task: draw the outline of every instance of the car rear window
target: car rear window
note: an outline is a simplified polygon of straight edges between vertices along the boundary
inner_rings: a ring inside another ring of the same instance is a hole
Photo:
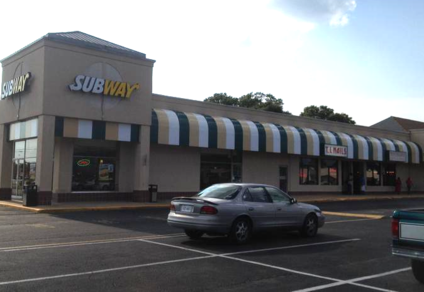
[[[199,197],[206,198],[216,198],[220,199],[231,200],[235,198],[241,189],[241,187],[236,185],[214,185],[205,189],[198,194]]]

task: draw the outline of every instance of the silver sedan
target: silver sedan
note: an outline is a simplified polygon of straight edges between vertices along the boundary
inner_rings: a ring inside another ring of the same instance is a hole
[[[178,228],[182,228],[189,237],[195,239],[200,238],[205,233],[209,234],[228,235],[230,241],[240,244],[247,242],[255,231],[279,227],[299,230],[303,236],[312,237],[316,235],[319,228],[324,225],[325,219],[320,209],[316,206],[297,202],[297,200],[273,186],[260,184],[247,184],[229,183],[227,184],[217,184],[207,188],[194,197],[177,197],[172,200],[167,221],[169,225]]]

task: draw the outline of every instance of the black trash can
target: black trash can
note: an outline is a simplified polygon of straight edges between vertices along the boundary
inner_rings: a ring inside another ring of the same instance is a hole
[[[150,198],[150,202],[157,202],[157,195],[158,189],[158,185],[150,184],[149,187]]]
[[[37,201],[37,197],[38,189],[36,185],[28,185],[30,186],[26,186],[23,193],[23,205],[26,206],[37,206],[38,202]]]

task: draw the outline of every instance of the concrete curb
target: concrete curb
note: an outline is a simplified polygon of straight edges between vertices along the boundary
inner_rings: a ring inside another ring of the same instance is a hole
[[[94,211],[108,211],[131,210],[149,209],[158,208],[169,208],[169,203],[141,203],[141,204],[132,206],[128,205],[95,206],[82,206],[54,207],[48,206],[44,207],[40,206],[36,207],[29,207],[23,206],[18,203],[4,201],[0,201],[0,206],[8,207],[16,209],[28,211],[36,213],[50,214],[57,213],[79,212]],[[415,199],[424,199],[424,195],[407,195],[399,196],[393,195],[385,196],[377,195],[375,196],[361,196],[347,197],[345,196],[341,197],[319,198],[315,199],[298,197],[298,201],[302,203],[309,203],[313,204],[335,202],[364,201],[375,201],[392,200]]]

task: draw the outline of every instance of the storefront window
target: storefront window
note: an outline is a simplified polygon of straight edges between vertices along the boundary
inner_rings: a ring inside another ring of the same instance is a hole
[[[115,177],[116,179],[116,167],[117,163],[116,158],[116,148],[94,147],[75,146],[73,164],[72,191],[114,191],[116,187]]]
[[[383,164],[383,185],[386,186],[395,186],[396,176],[396,164],[395,164],[389,163],[391,164]]]
[[[321,185],[338,185],[338,161],[335,159],[323,159],[321,160],[320,171],[321,181]]]
[[[201,184],[200,188],[204,189],[214,184],[220,183],[235,182],[242,182],[242,164],[241,153],[234,151],[228,154],[201,154]]]
[[[19,199],[22,194],[25,187],[31,185],[35,183],[36,175],[36,167],[37,145],[37,139],[30,139],[28,140],[18,141],[14,143],[14,147],[12,169],[12,194],[14,198]]]
[[[367,170],[366,168],[367,185],[370,186],[380,186],[381,184],[380,172],[381,170],[380,163],[376,162],[368,162],[366,165]]]
[[[299,184],[304,185],[317,185],[318,183],[318,160],[314,158],[301,158],[300,160],[299,175]]]
[[[25,141],[18,141],[20,142],[15,142],[14,157],[15,159],[24,158],[25,156]]]

